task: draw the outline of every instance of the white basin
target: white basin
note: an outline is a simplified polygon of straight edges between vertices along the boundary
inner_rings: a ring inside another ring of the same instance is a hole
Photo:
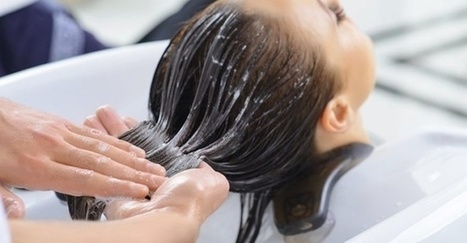
[[[427,128],[415,132],[399,139],[387,142],[377,148],[367,160],[343,176],[336,185],[331,197],[330,209],[335,223],[328,226],[329,234],[323,242],[343,242],[347,240],[351,242],[441,242],[457,242],[465,240],[467,223],[467,131],[442,128]],[[156,42],[95,53],[29,70],[0,79],[0,95],[21,103],[53,113],[79,123],[88,115],[93,113],[98,106],[105,104],[111,104],[122,114],[141,119],[147,118],[147,99],[149,87],[156,64],[168,42]],[[239,196],[232,193],[227,201],[204,225],[199,238],[199,242],[234,242],[239,223]],[[28,210],[27,217],[33,219],[69,219],[65,205],[58,200],[52,192],[44,192],[16,191],[25,200]],[[258,242],[284,242],[284,237],[277,232],[273,223],[272,212],[269,208]],[[314,232],[285,239],[290,242],[306,242],[320,234]]]

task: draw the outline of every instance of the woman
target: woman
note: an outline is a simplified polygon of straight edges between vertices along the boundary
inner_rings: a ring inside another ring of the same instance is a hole
[[[368,96],[374,85],[374,66],[370,39],[355,28],[346,16],[339,0],[222,0],[213,4],[190,21],[172,40],[157,68],[151,89],[149,107],[152,114],[152,121],[145,122],[120,137],[140,147],[147,151],[147,158],[166,167],[169,176],[197,165],[198,161],[204,161],[228,178],[231,191],[246,193],[242,200],[248,208],[248,215],[239,232],[237,242],[254,241],[258,235],[264,210],[277,191],[284,188],[295,178],[299,178],[319,169],[321,165],[331,158],[338,156],[351,144],[370,143],[360,121],[359,109]],[[70,209],[76,218],[98,219],[104,203],[93,203],[88,199],[69,200]],[[88,207],[95,214],[90,217]]]

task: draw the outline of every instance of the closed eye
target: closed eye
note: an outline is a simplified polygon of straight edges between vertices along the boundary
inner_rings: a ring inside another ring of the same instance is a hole
[[[336,16],[337,21],[340,22],[346,19],[346,15],[343,7],[337,4],[334,4],[329,7],[329,8]]]

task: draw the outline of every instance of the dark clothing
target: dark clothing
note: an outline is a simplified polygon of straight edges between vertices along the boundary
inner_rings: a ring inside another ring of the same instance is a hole
[[[42,64],[52,62],[94,51],[105,49],[107,47],[90,34],[82,29],[70,15],[62,8],[52,2],[46,1],[38,1],[26,7],[0,17],[0,77],[15,72]]]
[[[109,47],[100,42],[92,35],[81,28],[71,15],[64,9],[52,1],[48,0],[40,0],[28,6],[8,14],[4,16],[0,16],[0,77],[9,74],[39,65],[83,54],[108,48]],[[181,26],[198,12],[202,10],[216,0],[190,0],[176,13],[157,25],[155,28],[142,38],[139,42],[146,42],[158,40],[170,39],[177,33]]]

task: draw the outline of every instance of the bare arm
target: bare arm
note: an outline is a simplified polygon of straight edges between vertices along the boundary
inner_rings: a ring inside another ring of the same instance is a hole
[[[46,222],[34,221],[14,220],[10,221],[10,227],[12,234],[12,243],[29,243],[34,242],[39,243],[62,242],[72,243],[95,242],[112,242],[116,243],[120,242],[124,243],[133,242],[162,242],[166,243],[177,242],[195,242],[199,231],[200,226],[197,221],[174,212],[161,210],[133,217],[125,220],[106,222]]]
[[[39,222],[15,220],[10,221],[13,243],[34,242],[40,243],[59,242],[73,243],[92,242],[153,242],[176,243],[195,242],[198,236],[200,227],[205,220],[210,215],[223,203],[227,196],[229,185],[225,177],[203,162],[199,168],[186,170],[166,180],[152,195],[150,200],[137,200],[123,199],[112,202],[107,206],[106,215],[108,219],[115,221],[101,222]]]

